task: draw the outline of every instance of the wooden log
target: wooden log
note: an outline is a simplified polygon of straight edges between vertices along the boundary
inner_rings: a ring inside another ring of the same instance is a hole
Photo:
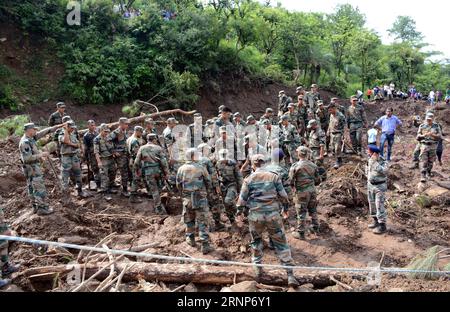
[[[147,282],[156,280],[168,283],[175,283],[184,284],[193,283],[211,285],[230,285],[241,282],[254,280],[252,268],[234,267],[230,266],[222,267],[208,265],[192,264],[179,264],[169,263],[165,264],[155,263],[130,262],[116,263],[116,271],[121,272],[124,270],[126,265],[134,264],[128,268],[123,277],[123,282],[137,281],[144,278]],[[39,275],[42,282],[47,276],[49,280],[54,275],[48,273],[59,273],[61,278],[76,269],[80,269],[84,267],[78,263],[73,265],[51,266],[31,268],[23,272],[24,276],[29,277]],[[329,274],[324,273],[312,274],[301,274],[297,273],[296,276],[301,285],[309,283],[320,286],[328,286],[336,284],[330,278]],[[262,279],[260,282],[267,285],[287,286],[287,274],[282,270],[272,270],[266,269]],[[91,276],[101,269],[100,265],[91,264],[87,265],[86,275]],[[100,274],[96,277],[99,281],[107,278],[108,274],[105,269],[104,274]]]
[[[186,116],[195,114],[196,113],[195,109],[194,111],[186,111],[179,109],[174,109],[172,110],[168,110],[156,113],[148,114],[149,115],[144,115],[128,119],[130,123],[130,124],[134,124],[139,123],[145,121],[145,119],[150,118],[154,118],[163,116],[172,115],[178,114]],[[118,127],[119,123],[116,122],[108,124],[108,127],[112,129]],[[89,129],[79,130],[78,132],[80,135],[84,135],[88,130]]]

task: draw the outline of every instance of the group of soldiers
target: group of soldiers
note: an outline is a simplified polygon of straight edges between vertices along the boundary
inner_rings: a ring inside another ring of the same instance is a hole
[[[182,200],[186,242],[191,246],[197,246],[195,235],[197,226],[202,254],[212,252],[209,231],[238,230],[237,219],[248,224],[251,236],[252,260],[255,264],[261,264],[263,247],[262,232],[267,231],[270,237],[269,246],[276,250],[282,264],[292,266],[293,262],[284,227],[291,206],[295,206],[298,225],[292,237],[304,240],[308,232],[319,233],[319,221],[317,213],[317,186],[327,177],[323,159],[331,152],[335,157],[335,170],[342,165],[344,133],[348,127],[352,152],[362,157],[362,129],[368,125],[364,107],[358,103],[357,97],[351,97],[351,105],[345,110],[334,97],[326,107],[315,84],[308,93],[301,87],[297,88],[297,102],[293,103],[283,90],[279,92],[278,115],[269,107],[258,121],[252,114],[244,120],[239,112],[234,113],[226,106],[219,107],[219,115],[203,123],[201,114],[195,114],[193,123],[188,126],[180,125],[174,117],[165,120],[166,126],[160,137],[154,120],[148,117],[142,126],[135,126],[131,133],[128,118],[120,118],[117,127],[112,130],[106,123],[97,127],[95,121],[89,119],[87,131],[79,131],[74,121],[66,114],[64,102],[57,103],[57,111],[50,116],[49,128],[39,131],[33,123],[24,125],[25,133],[20,142],[21,158],[34,211],[41,216],[51,214],[54,210],[48,207],[40,160],[49,158],[49,152],[38,151],[37,140],[53,132],[61,165],[61,183],[64,194],[64,205],[70,202],[70,184],[76,185],[78,196],[87,197],[82,187],[81,163],[85,162],[88,168],[89,182],[94,181],[98,192],[110,201],[118,186],[122,188],[121,195],[129,198],[130,203],[142,203],[141,187],[145,186],[147,196],[152,198],[155,213],[167,214],[160,195],[165,191],[172,195],[178,194]],[[368,145],[369,158],[367,169],[370,211],[375,223],[368,225],[377,234],[386,233],[386,213],[384,209],[384,194],[387,189],[387,164],[376,145]],[[434,126],[429,124],[429,129],[424,126],[419,131],[424,138],[433,138],[429,131]],[[297,285],[292,270],[287,269],[289,285]],[[261,266],[255,266],[255,273],[258,279],[262,274]],[[121,186],[115,184],[117,172],[120,176]],[[308,213],[311,219],[311,228],[306,227]],[[214,224],[208,223],[210,213]],[[228,228],[223,217],[229,222]]]

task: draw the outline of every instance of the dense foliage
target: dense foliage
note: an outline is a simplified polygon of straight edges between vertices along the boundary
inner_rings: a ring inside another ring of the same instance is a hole
[[[432,54],[424,53],[423,37],[416,29],[414,19],[400,16],[389,31],[396,41],[393,45],[383,45],[378,34],[365,26],[365,16],[358,9],[348,5],[339,5],[333,14],[290,12],[280,6],[276,7],[250,0],[150,0],[120,1],[124,6],[117,12],[117,0],[83,0],[81,7],[81,25],[68,26],[66,18],[71,11],[65,0],[4,0],[0,5],[0,18],[14,21],[26,32],[40,34],[57,52],[66,67],[61,90],[79,103],[110,103],[127,101],[138,98],[169,107],[188,108],[195,102],[202,79],[223,74],[246,75],[254,79],[275,80],[294,85],[317,83],[342,95],[349,95],[377,84],[393,82],[404,90],[413,83],[424,91],[434,88],[444,90],[450,83],[450,66],[448,61],[432,62],[428,59]],[[141,16],[126,19],[122,16],[127,7],[140,10]],[[8,89],[2,88],[0,93],[6,94],[5,101],[11,101]],[[177,13],[173,18],[163,18],[164,12]]]

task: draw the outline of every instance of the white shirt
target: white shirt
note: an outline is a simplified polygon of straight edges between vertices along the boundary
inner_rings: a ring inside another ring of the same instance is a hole
[[[378,130],[374,128],[373,128],[369,130],[368,131],[368,142],[369,144],[374,143],[378,142],[377,141]]]
[[[434,99],[435,97],[435,92],[433,91],[432,90],[429,94],[429,98]]]

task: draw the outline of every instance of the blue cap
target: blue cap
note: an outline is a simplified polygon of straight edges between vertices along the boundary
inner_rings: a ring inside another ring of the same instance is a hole
[[[380,154],[381,150],[375,145],[368,145],[368,148],[371,152],[375,153]]]

